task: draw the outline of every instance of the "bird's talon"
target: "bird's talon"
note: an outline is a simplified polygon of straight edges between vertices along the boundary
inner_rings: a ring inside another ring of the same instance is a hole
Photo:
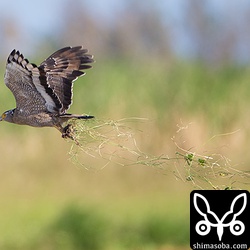
[[[69,124],[63,128],[62,134],[62,138],[67,138],[74,139],[72,135],[74,130],[73,129],[71,124]]]

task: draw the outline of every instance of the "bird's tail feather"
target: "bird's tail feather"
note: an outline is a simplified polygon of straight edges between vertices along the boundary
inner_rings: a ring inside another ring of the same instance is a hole
[[[88,115],[84,115],[70,114],[64,114],[60,115],[60,118],[67,119],[65,120],[72,119],[90,119],[94,118],[94,116]]]

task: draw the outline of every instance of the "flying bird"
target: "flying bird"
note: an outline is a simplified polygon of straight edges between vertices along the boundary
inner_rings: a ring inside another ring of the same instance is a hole
[[[88,50],[79,45],[75,47],[66,47],[59,50],[54,53],[45,60],[38,66],[28,61],[19,51],[13,50],[10,54],[7,60],[6,69],[4,80],[6,85],[12,92],[16,101],[16,108],[6,111],[1,115],[0,120],[22,125],[27,125],[35,127],[55,127],[62,133],[62,137],[70,137],[69,132],[69,125],[64,125],[71,119],[91,119],[95,116],[70,114],[67,111],[72,103],[73,83],[77,78],[85,74],[82,70],[92,68],[89,64],[94,62],[93,56],[88,54]]]

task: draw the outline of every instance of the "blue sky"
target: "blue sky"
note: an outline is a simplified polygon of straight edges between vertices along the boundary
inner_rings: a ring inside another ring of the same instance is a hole
[[[50,33],[55,29],[59,27],[61,23],[61,14],[64,10],[65,3],[69,2],[80,4],[85,8],[92,12],[98,19],[102,18],[106,19],[112,17],[112,13],[120,10],[123,6],[124,1],[114,0],[89,0],[91,1],[83,0],[73,1],[63,0],[45,0],[41,1],[19,0],[14,1],[0,1],[0,16],[1,16],[0,20],[4,18],[10,18],[18,23],[23,30],[29,31],[33,33],[42,34],[46,34]]]
[[[16,19],[20,25],[28,28],[29,29],[36,29],[38,26],[42,28],[38,32],[45,32],[54,28],[60,23],[60,16],[64,3],[69,2],[76,3],[80,3],[98,18],[108,18],[112,17],[113,13],[118,11],[123,7],[126,0],[70,0],[72,1],[64,0],[45,0],[41,1],[19,0],[12,1],[2,0],[0,3],[0,15],[6,17]],[[147,1],[141,1],[142,5],[155,5],[164,13],[171,16],[169,18],[178,18],[181,14],[182,8],[188,0],[149,0]],[[209,0],[210,4],[215,12],[219,13],[224,10],[228,10],[230,6],[236,11],[247,6],[249,7],[249,0]],[[40,26],[41,22],[45,25]],[[197,0],[201,2],[205,0]]]
[[[81,4],[83,8],[87,8],[98,19],[102,21],[110,19],[112,20],[113,13],[118,11],[123,5],[123,1],[115,0],[93,0],[89,1],[85,0],[74,0],[70,1],[66,0],[50,0],[36,1],[24,0],[8,1],[4,0],[0,2],[0,22],[15,23],[20,34],[18,38],[12,37],[14,39],[8,40],[0,34],[0,41],[1,45],[0,53],[7,53],[14,48],[20,49],[22,51],[28,51],[24,54],[28,56],[34,52],[35,48],[38,43],[39,39],[43,39],[51,35],[54,35],[55,31],[62,28],[62,14],[65,10],[65,4],[69,2],[73,4]],[[12,32],[11,30],[6,32]]]
[[[54,34],[56,30],[62,29],[62,13],[65,13],[65,3],[76,4],[80,4],[95,16],[97,21],[111,23],[127,1],[133,2],[133,0],[42,0],[44,1],[17,0],[13,1],[3,0],[0,3],[0,22],[12,22],[17,24],[17,27],[20,34],[18,38],[13,37],[11,40],[6,40],[6,37],[0,37],[1,48],[0,53],[10,51],[15,48],[33,53],[33,47],[35,50],[38,39],[43,39]],[[149,9],[152,5],[159,9],[167,25],[174,25],[175,33],[178,37],[175,42],[175,49],[181,53],[186,53],[191,49],[188,38],[183,25],[183,10],[188,0],[151,0],[145,1],[141,0],[141,2],[137,1],[142,5],[147,5]],[[231,12],[235,17],[242,11],[250,7],[250,0],[197,0],[209,2],[210,11],[214,12],[218,17],[222,17],[227,12]],[[25,55],[29,56],[29,54],[25,52]]]

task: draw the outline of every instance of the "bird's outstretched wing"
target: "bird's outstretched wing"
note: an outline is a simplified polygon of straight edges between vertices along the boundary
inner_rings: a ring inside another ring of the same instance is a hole
[[[76,47],[68,47],[61,49],[54,53],[49,57],[38,67],[34,64],[29,63],[19,51],[13,50],[7,60],[5,79],[5,83],[12,92],[16,100],[16,104],[17,108],[21,109],[25,112],[30,113],[38,113],[42,111],[50,111],[48,112],[63,114],[69,107],[72,102],[72,82],[78,77],[84,74],[81,70],[90,68],[91,66],[86,64],[93,62],[92,56],[87,54],[87,51],[80,46]]]
[[[22,110],[28,114],[36,113],[40,111],[46,111],[46,101],[37,90],[33,82],[32,75],[33,70],[37,69],[36,65],[29,63],[29,61],[22,56],[19,51],[13,50],[10,54],[7,60],[5,76],[4,78],[6,86],[11,90],[15,98],[16,102],[16,107],[20,110]]]
[[[72,89],[73,81],[77,79],[81,75],[85,74],[82,70],[91,68],[92,66],[88,64],[94,62],[92,55],[87,54],[88,50],[81,47],[83,46],[78,46],[76,47],[66,47],[59,50],[54,53],[45,60],[41,64],[38,68],[40,72],[40,76],[39,78],[46,90],[51,89],[58,99],[61,104],[61,108],[59,110],[60,114],[64,113],[69,108],[72,103]]]

